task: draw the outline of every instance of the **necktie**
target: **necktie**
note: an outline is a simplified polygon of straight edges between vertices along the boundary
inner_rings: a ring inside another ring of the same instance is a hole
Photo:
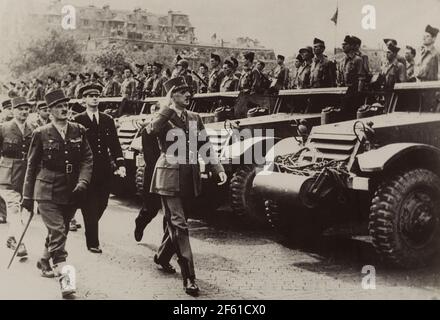
[[[95,128],[98,128],[98,124],[95,114],[93,114],[93,116],[92,123]]]

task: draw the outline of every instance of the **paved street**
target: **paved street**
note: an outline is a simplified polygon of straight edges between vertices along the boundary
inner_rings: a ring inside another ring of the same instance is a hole
[[[361,286],[362,277],[361,270],[364,265],[375,265],[376,258],[371,247],[367,242],[325,236],[320,246],[309,250],[300,250],[283,246],[278,238],[270,232],[255,232],[239,226],[231,227],[233,219],[224,213],[218,213],[209,226],[201,221],[191,220],[191,242],[195,258],[196,270],[201,291],[200,299],[392,299],[440,299],[440,262],[429,268],[415,271],[386,270],[377,265],[376,290],[364,290]],[[137,205],[112,199],[109,208],[101,222],[102,255],[93,255],[86,250],[83,229],[69,235],[68,246],[70,263],[76,267],[77,273],[78,299],[186,299],[191,298],[183,292],[179,275],[165,275],[157,270],[152,260],[162,235],[162,216],[158,216],[148,227],[142,243],[136,243],[132,235]],[[32,223],[25,240],[30,256],[26,262],[15,261],[10,270],[5,269],[12,252],[4,247],[6,226],[0,226],[1,243],[0,254],[0,299],[60,299],[59,287],[55,280],[41,278],[35,264],[43,246],[45,230],[41,220],[38,216]],[[76,216],[82,224],[81,214]],[[175,259],[172,264],[177,266]]]

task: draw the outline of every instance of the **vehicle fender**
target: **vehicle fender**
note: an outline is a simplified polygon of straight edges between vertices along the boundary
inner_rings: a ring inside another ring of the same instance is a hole
[[[362,172],[379,172],[385,170],[394,164],[412,155],[417,156],[421,161],[428,160],[435,160],[440,164],[440,149],[437,148],[430,145],[414,143],[397,143],[393,144],[390,144],[377,149],[366,152],[357,156],[359,167]]]

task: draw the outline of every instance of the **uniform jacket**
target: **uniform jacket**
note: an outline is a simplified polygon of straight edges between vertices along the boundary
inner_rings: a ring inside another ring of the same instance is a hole
[[[420,81],[433,81],[438,80],[439,64],[437,50],[436,52],[435,48],[428,49],[423,46],[421,54],[420,61],[417,66],[418,68],[416,76]]]
[[[356,86],[356,89],[359,84],[359,80],[364,77],[364,69],[363,62],[362,58],[355,54],[348,54],[338,63],[337,74],[337,85],[340,87],[348,86],[346,87]]]
[[[82,125],[86,131],[86,137],[93,154],[93,170],[91,184],[93,186],[97,185],[104,186],[108,186],[109,179],[113,174],[111,163],[113,160],[117,165],[118,167],[124,165],[124,160],[114,121],[109,115],[99,112],[99,119],[98,128],[95,128],[87,112],[83,112],[74,117],[73,121]]]
[[[413,61],[411,62],[406,62],[406,73],[407,81],[410,82],[414,82],[416,81],[415,74],[415,62]]]
[[[11,120],[0,125],[0,148],[2,156],[0,160],[0,184],[7,188],[13,189],[21,194],[22,192],[25,174],[26,170],[27,156],[31,140],[32,133],[35,127],[26,122],[24,129],[24,135],[22,134],[15,121],[16,120]]]
[[[253,81],[253,77],[252,70],[248,70],[242,72],[239,82],[239,90],[243,92],[250,92],[252,88]]]
[[[297,80],[297,88],[299,89],[303,89],[308,88],[311,86],[310,85],[311,63],[304,62],[304,64],[298,69]]]
[[[334,74],[332,68],[333,64],[327,57],[323,56],[319,58],[316,56],[313,60],[310,71],[310,88],[320,88],[333,87],[335,84]]]
[[[232,73],[230,76],[224,76],[224,78],[222,80],[220,87],[220,92],[229,92],[236,91],[238,86],[238,81]]]
[[[385,87],[388,88],[393,88],[395,83],[399,83],[407,81],[406,80],[405,70],[402,64],[395,59],[392,63],[388,62],[384,65],[382,67],[381,73],[384,75],[385,79]]]
[[[102,94],[103,97],[116,97],[120,95],[121,88],[120,84],[116,81],[114,79],[110,78],[109,80],[104,80],[105,84]]]
[[[203,75],[199,74],[199,75],[206,83],[204,83],[198,79],[196,80],[197,88],[197,93],[207,93],[208,91],[208,87],[206,84],[208,84],[209,84],[209,75]]]
[[[151,92],[151,96],[154,97],[160,97],[165,95],[164,93],[163,83],[165,82],[163,77],[159,74],[154,74],[153,77],[153,83]]]
[[[137,91],[137,84],[133,77],[126,79],[125,79],[122,84],[121,87],[121,91],[122,97],[127,99],[130,100],[134,100],[138,97],[136,97]]]
[[[85,134],[85,128],[81,125],[76,123],[68,122],[67,130],[65,139],[62,138],[58,131],[52,123],[36,129],[33,134],[28,156],[28,161],[23,192],[24,199],[33,199],[39,201],[49,201],[54,203],[67,205],[72,204],[72,191],[80,180],[88,185],[91,180],[93,164],[93,156]]]
[[[197,137],[204,129],[203,122],[198,114],[186,110],[186,122],[180,118],[174,110],[167,106],[161,108],[146,128],[148,134],[156,134],[161,153],[156,163],[151,184],[150,192],[167,196],[186,196],[184,195],[198,196],[201,191],[201,183],[200,168],[197,159],[198,154],[192,154],[187,147],[185,158],[194,160],[183,164],[178,161],[177,155],[170,153],[168,148],[175,143],[172,141],[167,141],[167,134],[172,129],[181,128],[180,132],[184,132],[187,145],[189,145],[190,134],[197,142]],[[222,165],[218,163],[212,163],[218,160],[210,147],[210,155],[213,159],[210,164],[207,164],[207,168],[216,175],[224,170]],[[203,142],[197,144],[197,153],[203,145],[209,145],[209,141],[206,137]],[[190,123],[195,124],[197,128],[189,127]]]
[[[286,89],[286,85],[288,82],[288,69],[283,65],[277,65],[273,72],[272,78],[272,82],[271,87],[277,89],[275,90],[279,90]]]
[[[208,92],[219,92],[221,83],[224,76],[223,70],[222,72],[219,67],[214,69],[212,69],[209,75],[209,81]]]

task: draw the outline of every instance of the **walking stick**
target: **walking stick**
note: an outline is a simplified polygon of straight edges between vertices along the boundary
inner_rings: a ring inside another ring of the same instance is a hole
[[[34,211],[32,210],[30,213],[30,215],[26,225],[20,238],[17,244],[13,254],[7,267],[7,269],[9,269],[16,255],[21,244],[29,226],[34,215]],[[22,208],[20,208],[20,211],[22,211]]]

